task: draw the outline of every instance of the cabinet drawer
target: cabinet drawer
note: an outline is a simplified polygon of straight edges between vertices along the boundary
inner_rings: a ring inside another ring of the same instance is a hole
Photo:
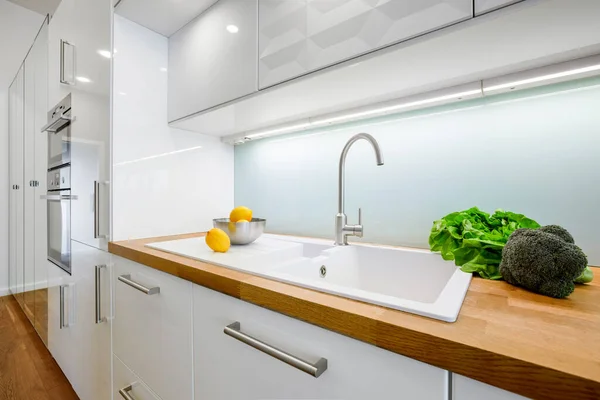
[[[521,396],[487,384],[456,374],[452,374],[453,385],[452,383],[453,400],[479,400],[483,399],[488,400],[527,400],[527,398]]]
[[[444,370],[407,358],[306,323],[199,286],[193,285],[194,315],[195,399],[227,400],[288,399],[406,399],[443,400],[446,393],[448,373]],[[235,322],[239,322],[241,332],[313,364],[321,358],[327,359],[327,369],[317,378],[310,375],[224,333],[224,328]]]
[[[115,256],[114,260],[115,316],[113,323],[113,343],[114,353],[134,372],[141,378],[163,399],[192,399],[192,366],[191,283],[143,265]],[[137,284],[147,288],[160,288],[158,293],[146,294],[133,286]]]
[[[126,396],[128,395],[136,400],[159,400],[143,382],[128,368],[123,363],[120,359],[113,355],[113,400],[129,400]]]

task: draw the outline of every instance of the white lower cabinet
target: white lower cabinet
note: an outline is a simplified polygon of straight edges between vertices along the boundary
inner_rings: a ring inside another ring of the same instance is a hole
[[[111,269],[111,254],[72,240],[71,244],[72,258],[72,275],[68,274],[54,264],[48,263],[48,345],[51,353],[65,374],[75,391],[82,400],[105,400],[111,397],[111,304],[110,279]]]
[[[159,400],[143,382],[141,382],[140,378],[136,375],[117,357],[113,355],[113,400],[118,400],[123,399],[128,400],[132,399],[137,400]]]
[[[192,398],[193,365],[192,350],[192,283],[162,272],[114,255],[114,278],[115,312],[113,324],[113,350],[115,355],[140,378],[163,400]]]
[[[199,286],[193,285],[194,333],[195,400],[320,399],[404,399],[443,400],[447,393],[447,371],[401,356],[309,324]],[[311,363],[323,358],[327,359],[327,368],[318,378],[314,377],[224,333],[224,328],[239,321],[241,332]]]
[[[452,388],[453,394],[451,399],[455,400],[524,400],[527,398],[504,390],[454,373],[452,376],[453,381]]]

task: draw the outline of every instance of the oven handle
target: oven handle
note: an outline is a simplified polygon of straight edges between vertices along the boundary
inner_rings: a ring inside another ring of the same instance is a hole
[[[77,200],[79,196],[75,195],[42,195],[41,194],[40,199],[51,201],[74,200]]]
[[[72,118],[68,114],[72,111],[68,110],[62,113],[58,119],[49,123],[42,128],[40,132],[45,132],[56,133],[71,122]]]

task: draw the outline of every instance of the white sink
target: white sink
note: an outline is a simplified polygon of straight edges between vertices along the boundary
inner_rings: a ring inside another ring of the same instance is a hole
[[[471,274],[464,273],[453,264],[426,250],[396,248],[365,245],[333,246],[333,241],[275,235],[264,235],[253,244],[242,246],[233,246],[228,253],[215,253],[206,246],[202,238],[187,239],[149,244],[146,246],[257,275],[324,292],[450,322],[456,320],[471,280]]]
[[[445,261],[438,255],[425,250],[404,249],[363,245],[351,245],[332,248],[322,251],[320,256],[290,261],[266,272],[269,276],[277,280],[333,294],[450,322],[455,322],[473,275],[461,272],[452,262]]]

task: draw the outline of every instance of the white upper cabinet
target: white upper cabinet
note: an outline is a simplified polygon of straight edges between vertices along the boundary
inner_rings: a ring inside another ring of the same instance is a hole
[[[263,88],[317,69],[325,67],[360,55],[446,26],[472,17],[472,0],[391,0],[379,1],[357,0],[259,0],[259,60],[259,87]]]
[[[168,96],[169,122],[213,107],[252,93],[257,90],[257,46],[256,42],[257,30],[257,0],[221,0],[182,29],[169,38],[169,91]]]
[[[524,0],[474,0],[475,11],[475,15],[478,15],[492,11],[505,6],[523,1]]]

